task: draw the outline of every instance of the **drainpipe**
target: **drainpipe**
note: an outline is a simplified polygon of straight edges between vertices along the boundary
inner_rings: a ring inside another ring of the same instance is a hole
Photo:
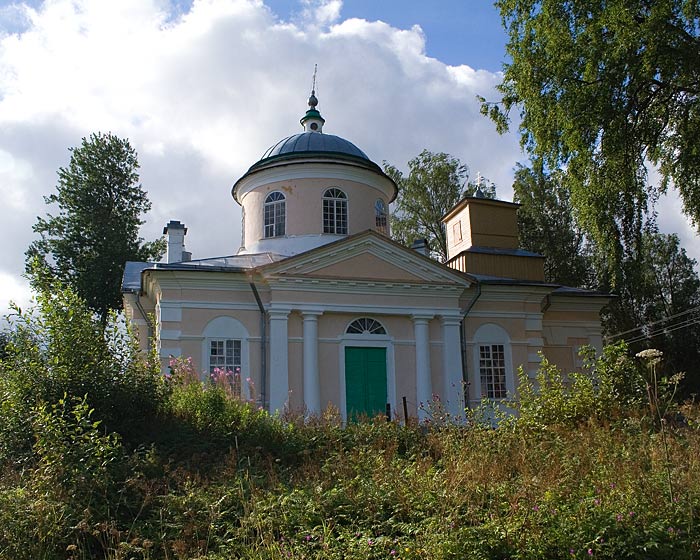
[[[137,292],[135,293],[136,297],[135,304],[142,316],[146,323],[147,327],[147,350],[150,351],[153,337],[154,330],[153,325],[148,314],[145,311],[140,301],[140,294]]]
[[[465,309],[462,313],[462,320],[460,324],[460,330],[461,346],[463,370],[463,380],[466,386],[466,390],[465,401],[468,407],[469,399],[469,382],[466,347],[466,336],[465,321],[468,314],[474,306],[481,295],[482,291],[482,287],[481,283],[477,281],[477,289],[476,293]]]
[[[256,286],[251,280],[249,283],[260,311],[261,351],[261,387],[260,391],[262,407],[267,411],[266,394],[266,342],[266,313],[258,291]]]
[[[548,295],[546,295],[541,304],[541,311],[543,314],[548,310],[551,305],[551,297],[549,293]]]

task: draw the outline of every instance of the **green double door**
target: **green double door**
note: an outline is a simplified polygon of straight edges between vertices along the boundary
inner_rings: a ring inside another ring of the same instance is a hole
[[[345,379],[347,420],[354,420],[364,415],[371,417],[385,412],[387,398],[386,348],[360,347],[345,347]]]

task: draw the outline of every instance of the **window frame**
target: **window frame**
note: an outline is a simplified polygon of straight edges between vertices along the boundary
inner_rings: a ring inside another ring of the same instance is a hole
[[[207,338],[208,355],[207,359],[208,365],[208,372],[210,380],[218,384],[224,382],[231,388],[235,396],[240,397],[242,393],[242,348],[243,344],[241,339],[224,338]],[[213,354],[213,345],[221,344],[222,354]],[[221,359],[223,363],[213,363],[214,358]],[[230,344],[230,354],[229,351],[229,342]]]
[[[250,384],[254,376],[251,370],[249,340],[250,336],[247,329],[239,320],[227,315],[220,315],[208,322],[202,330],[201,337],[201,362],[202,379],[218,382],[222,374],[236,395],[245,400],[249,400],[252,396]],[[212,360],[212,346],[214,342],[224,342],[223,363]],[[226,362],[225,349],[225,341],[231,341],[232,348],[231,357],[235,361],[235,345],[239,346],[238,365],[234,361]],[[228,366],[232,366],[231,370],[234,375],[226,376]],[[215,367],[221,370],[221,374],[213,375]]]
[[[479,402],[484,399],[495,401],[502,401],[506,400],[515,394],[515,378],[513,364],[512,345],[510,336],[503,326],[495,323],[484,323],[475,332],[470,344],[472,356],[471,361],[474,374],[472,379],[473,391],[470,395],[471,402]],[[489,396],[489,387],[482,384],[482,368],[481,351],[483,347],[488,347],[490,352],[494,346],[502,346],[502,360],[498,367],[502,369],[505,392],[501,390],[493,396]]]
[[[286,233],[286,196],[279,191],[272,191],[266,197],[263,206],[263,238],[283,237]]]
[[[324,234],[348,235],[348,198],[346,193],[338,187],[330,187],[324,191],[322,201],[322,229]]]
[[[494,343],[490,344],[479,344],[478,348],[479,358],[479,373],[480,379],[481,397],[493,400],[501,400],[507,398],[507,369],[505,357],[505,344],[499,343]]]
[[[389,235],[389,228],[388,209],[386,203],[381,199],[377,199],[374,204],[375,216],[375,229],[385,235]]]
[[[345,329],[345,335],[369,335],[386,336],[387,332],[385,326],[379,321],[371,317],[359,317],[350,322]]]

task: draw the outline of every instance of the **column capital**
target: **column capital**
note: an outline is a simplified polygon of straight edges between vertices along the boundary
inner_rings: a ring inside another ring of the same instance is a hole
[[[319,316],[323,315],[324,311],[317,309],[302,309],[299,311],[302,316],[304,320],[316,320]]]
[[[268,309],[268,313],[271,319],[286,319],[291,312],[291,308],[283,307],[274,307]]]
[[[417,324],[426,323],[434,318],[434,314],[424,313],[426,314],[420,313],[422,314],[412,314],[411,317],[414,322],[414,324]]]
[[[452,326],[461,324],[462,320],[462,315],[441,315],[440,318],[442,324],[446,326]]]

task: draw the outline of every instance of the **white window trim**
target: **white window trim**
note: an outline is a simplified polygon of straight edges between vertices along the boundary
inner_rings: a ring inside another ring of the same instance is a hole
[[[388,207],[386,203],[380,198],[375,201],[374,209],[375,211],[375,229],[380,232],[388,236],[389,234],[389,218]],[[384,222],[383,226],[378,225],[378,221],[380,217],[380,211],[383,218]],[[381,212],[378,207],[381,203]]]
[[[477,400],[482,400],[481,374],[480,361],[480,346],[502,345],[504,349],[506,392],[506,399],[489,399],[495,402],[500,402],[506,400],[514,395],[515,391],[515,373],[513,369],[512,350],[512,346],[510,338],[506,330],[500,326],[493,323],[487,323],[480,326],[474,335],[472,342],[472,381],[474,388],[474,395]]]
[[[249,349],[249,333],[242,323],[233,317],[225,316],[220,316],[209,321],[202,332],[202,358],[201,363],[203,367],[203,374],[208,376],[210,369],[210,343],[214,340],[240,340],[241,344],[241,397],[246,400],[251,399],[250,386],[246,379],[253,378],[250,370]]]
[[[321,230],[323,234],[332,235],[348,235],[349,231],[349,197],[345,191],[336,186],[331,186],[324,190],[322,198]],[[344,201],[345,210],[344,214],[345,222],[345,232],[341,233],[338,232],[338,226],[335,217],[335,208],[338,201]],[[333,231],[327,232],[325,229],[326,201],[332,201],[333,203],[334,214],[333,221]],[[335,189],[344,195],[344,198],[325,196],[328,192]]]
[[[263,205],[263,238],[267,239],[286,236],[287,227],[286,196],[281,191],[272,191],[266,195]],[[276,217],[278,207],[282,207],[282,216],[284,220],[284,225],[282,233],[276,233],[278,224]],[[268,224],[266,219],[267,217],[267,209],[272,207],[272,220],[271,224],[273,233],[272,235],[267,235]],[[273,194],[278,194],[283,198],[276,200],[268,200]]]

